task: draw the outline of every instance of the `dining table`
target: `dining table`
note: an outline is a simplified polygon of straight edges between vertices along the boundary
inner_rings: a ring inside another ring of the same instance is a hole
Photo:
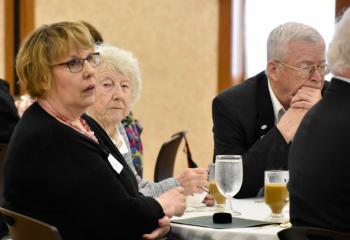
[[[289,218],[289,208],[288,204],[283,210],[284,220],[283,224],[266,221],[271,212],[270,208],[265,203],[263,198],[250,198],[248,199],[233,199],[232,206],[234,210],[241,214],[238,216],[233,216],[233,224],[214,224],[212,218],[213,214],[223,210],[219,210],[215,207],[208,207],[203,204],[199,204],[195,206],[188,205],[183,216],[179,217],[173,217],[171,220],[171,231],[167,239],[176,240],[194,240],[198,239],[203,240],[233,240],[237,239],[242,240],[279,240],[277,233],[285,228],[290,227]],[[253,222],[253,226],[234,226],[234,223],[239,223],[243,221]]]

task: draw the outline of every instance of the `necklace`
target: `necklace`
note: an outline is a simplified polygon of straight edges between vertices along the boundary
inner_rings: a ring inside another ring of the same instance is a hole
[[[72,122],[74,121],[69,120],[61,114],[54,110],[54,109],[48,102],[44,103],[41,101],[37,101],[40,106],[47,112],[61,122],[74,129],[84,135],[88,137],[97,143],[98,143],[98,141],[94,133],[90,128],[86,122],[85,120],[80,117],[79,116],[78,123]]]
[[[73,128],[81,133],[85,135],[93,140],[98,143],[98,141],[94,133],[90,128],[86,122],[85,120],[80,117],[78,119],[80,124],[75,123],[67,119],[62,115],[60,114],[56,114],[55,117],[60,120],[67,125]]]

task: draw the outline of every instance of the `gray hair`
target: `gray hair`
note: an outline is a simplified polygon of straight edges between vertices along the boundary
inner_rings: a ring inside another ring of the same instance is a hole
[[[301,23],[295,22],[287,22],[287,23],[279,25],[270,32],[267,42],[267,61],[272,60],[278,60],[283,61],[288,51],[288,43],[296,41],[304,41],[314,43],[324,42],[324,40],[320,33],[315,29],[307,25]]]
[[[334,36],[329,46],[327,57],[328,63],[330,67],[332,73],[336,75],[346,70],[350,70],[350,7],[344,13],[338,22],[336,28]]]
[[[141,93],[142,84],[142,80],[139,66],[138,61],[131,52],[123,49],[112,46],[106,45],[101,45],[97,47],[97,52],[99,52],[101,57],[102,63],[101,65],[106,68],[113,71],[117,71],[130,79],[131,83],[131,94],[130,105],[133,106],[139,98]],[[99,68],[96,69],[99,71]]]

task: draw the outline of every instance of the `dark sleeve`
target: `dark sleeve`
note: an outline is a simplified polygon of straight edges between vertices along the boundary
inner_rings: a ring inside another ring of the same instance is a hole
[[[14,129],[19,119],[19,117],[12,97],[9,93],[7,83],[6,85],[4,81],[0,80],[0,143],[8,143]]]
[[[72,222],[81,223],[80,227],[85,232],[95,231],[91,235],[98,229],[100,239],[140,239],[143,234],[153,231],[158,225],[158,220],[164,216],[162,208],[154,198],[146,197],[141,194],[130,194],[128,189],[124,186],[129,181],[122,181],[123,175],[117,175],[106,160],[107,156],[102,156],[93,143],[86,141],[86,143],[72,142],[68,148],[62,143],[59,149],[53,145],[51,149],[44,150],[49,153],[50,164],[40,173],[49,181],[48,188],[54,199],[57,199],[59,206],[67,206],[65,210]]]
[[[244,128],[248,123],[240,119],[241,114],[234,111],[238,109],[228,108],[228,107],[225,101],[217,97],[213,100],[212,109],[214,140],[214,156],[222,154],[235,154],[242,155],[243,159],[243,183],[239,193],[235,196],[239,198],[251,197],[255,197],[263,186],[264,182],[264,171],[268,169],[287,169],[287,162],[289,145],[285,141],[279,130],[275,126],[271,128],[269,132],[255,142],[256,143],[249,144],[247,138],[247,128]]]

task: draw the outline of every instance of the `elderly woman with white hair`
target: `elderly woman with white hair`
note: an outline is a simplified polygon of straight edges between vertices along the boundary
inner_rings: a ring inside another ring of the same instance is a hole
[[[138,62],[133,56],[131,52],[112,46],[101,46],[98,51],[100,52],[102,62],[97,68],[97,73],[96,96],[95,104],[88,109],[88,114],[93,118],[105,129],[115,146],[124,157],[136,176],[140,192],[147,196],[155,197],[175,187],[180,186],[184,187],[186,195],[203,192],[202,187],[208,186],[206,170],[201,168],[188,168],[179,176],[173,178],[169,178],[157,183],[144,180],[138,175],[133,165],[129,143],[123,126],[121,122],[129,113],[130,107],[134,105],[140,95],[142,82]]]

